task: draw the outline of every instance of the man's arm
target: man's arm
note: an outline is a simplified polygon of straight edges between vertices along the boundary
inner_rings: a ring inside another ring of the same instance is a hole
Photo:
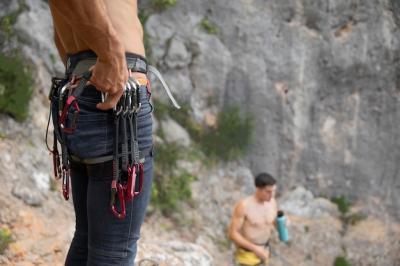
[[[128,74],[125,56],[125,50],[107,14],[107,11],[103,1],[97,0],[70,0],[66,1],[54,0],[50,0],[49,5],[52,10],[53,16],[59,16],[70,25],[75,34],[87,44],[97,55],[98,59],[93,71],[91,82],[100,91],[110,93],[107,102],[103,104],[99,104],[98,108],[103,109],[108,109],[115,106],[123,92],[123,88],[128,78]]]

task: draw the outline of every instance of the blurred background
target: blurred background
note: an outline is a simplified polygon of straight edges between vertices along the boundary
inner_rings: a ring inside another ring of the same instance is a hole
[[[396,0],[154,0],[139,2],[141,20],[144,27],[147,59],[160,70],[182,106],[182,110],[175,110],[157,81],[152,82],[154,110],[154,136],[156,148],[156,164],[152,197],[139,246],[138,258],[152,258],[162,265],[231,266],[234,246],[226,237],[226,231],[234,205],[240,199],[254,192],[253,178],[260,172],[270,172],[278,181],[278,204],[291,217],[292,223],[289,229],[291,240],[287,246],[279,242],[277,234],[273,235],[271,265],[400,265],[400,1]],[[53,43],[53,27],[47,1],[31,0],[1,0],[0,5],[0,184],[0,265],[62,265],[74,230],[74,216],[71,201],[65,203],[60,192],[61,184],[52,177],[52,159],[45,147],[44,136],[47,123],[49,102],[47,97],[52,76],[62,77],[64,69]]]

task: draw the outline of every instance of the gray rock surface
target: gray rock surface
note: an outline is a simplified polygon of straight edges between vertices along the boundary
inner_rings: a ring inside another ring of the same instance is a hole
[[[369,197],[380,197],[390,213],[400,218],[399,206],[400,174],[398,163],[400,156],[399,142],[400,100],[398,71],[400,42],[399,28],[396,24],[399,8],[395,1],[383,0],[378,3],[370,0],[360,2],[355,0],[321,1],[238,1],[233,4],[228,1],[201,1],[187,0],[159,14],[151,15],[146,26],[155,60],[161,68],[168,68],[165,61],[169,42],[176,38],[190,44],[188,52],[192,54],[192,62],[182,69],[188,69],[193,89],[189,102],[196,120],[201,121],[205,118],[203,111],[212,99],[218,99],[213,104],[220,108],[230,104],[240,105],[243,112],[250,112],[255,120],[254,141],[247,158],[253,174],[266,170],[277,177],[286,190],[300,183],[311,189],[313,193],[330,197],[342,194],[353,200]],[[199,24],[205,17],[219,28],[218,35],[208,35]],[[175,73],[183,70],[168,69],[168,79],[172,80]]]
[[[206,250],[200,246],[191,243],[187,243],[176,241],[171,241],[171,242],[160,244],[161,243],[149,244],[145,244],[141,245],[138,251],[138,261],[139,261],[145,258],[156,262],[160,265],[188,266],[214,266],[213,261],[211,257]],[[153,266],[150,263],[149,266]]]
[[[272,265],[331,265],[335,257],[343,254],[343,247],[354,265],[399,265],[399,227],[389,217],[376,215],[348,229],[343,236],[343,224],[337,211],[327,198],[341,194],[365,204],[376,201],[380,214],[389,210],[391,214],[400,217],[399,134],[399,29],[395,23],[399,18],[392,11],[399,8],[395,0],[336,1],[308,0],[257,1],[240,0],[233,3],[226,0],[184,0],[174,7],[150,16],[145,28],[150,38],[153,59],[180,100],[190,104],[194,118],[202,123],[217,110],[230,104],[240,105],[243,112],[252,112],[255,122],[254,142],[245,161],[216,165],[198,171],[199,179],[192,184],[194,206],[187,206],[180,222],[188,227],[173,225],[168,228],[157,222],[146,233],[148,239],[160,238],[165,244],[143,242],[154,250],[154,256],[185,265],[212,265],[225,266],[230,266],[233,247],[226,237],[226,230],[235,202],[254,191],[253,176],[260,171],[268,171],[278,178],[279,190],[283,192],[299,185],[303,186],[283,195],[280,201],[293,220],[290,231],[293,242],[288,246],[278,243],[276,233],[272,241],[276,254]],[[0,223],[15,225],[17,243],[0,262],[12,265],[32,262],[38,265],[54,265],[54,259],[62,264],[73,229],[72,206],[46,191],[49,185],[46,179],[51,173],[51,159],[44,147],[43,136],[47,115],[47,95],[50,77],[63,69],[53,44],[50,15],[44,1],[26,0],[29,9],[19,16],[15,28],[16,37],[0,51],[8,51],[16,45],[20,46],[28,62],[36,66],[36,84],[28,121],[21,124],[4,115],[0,115],[0,180],[5,183],[0,195]],[[169,245],[165,235],[155,234],[155,227],[165,234],[179,234],[172,230],[186,230],[186,240],[198,245],[190,245],[183,241]],[[0,17],[18,8],[17,0],[0,2]],[[199,25],[204,17],[218,27],[218,34],[210,35]],[[155,96],[166,99],[159,90],[155,81]],[[40,207],[24,209],[22,201]],[[49,238],[52,242],[51,255],[47,255]],[[291,261],[284,260],[280,254],[287,254]],[[57,230],[63,232],[58,240]],[[14,213],[15,205],[21,212]],[[59,222],[49,221],[48,216]]]
[[[175,121],[170,118],[161,121],[161,126],[166,141],[170,143],[175,143],[179,145],[184,147],[188,147],[189,146],[191,142],[190,137],[187,131]]]
[[[315,198],[311,192],[300,186],[288,193],[284,196],[280,198],[279,203],[279,208],[292,214],[298,216],[300,216],[312,219],[315,218],[321,218],[322,215],[339,217],[337,206],[327,199],[323,198]]]
[[[23,54],[36,65],[43,64],[48,72],[62,74],[64,68],[61,61],[59,59],[58,52],[55,47],[53,33],[54,33],[52,21],[49,19],[50,15],[50,11],[46,2],[45,1],[25,0],[25,2],[30,9],[19,16],[15,25],[16,35],[17,33],[19,41],[22,45]]]

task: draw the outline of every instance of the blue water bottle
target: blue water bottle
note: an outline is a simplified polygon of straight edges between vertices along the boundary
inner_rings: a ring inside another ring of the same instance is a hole
[[[288,228],[287,230],[286,223],[286,217],[284,216],[284,212],[281,210],[279,210],[277,216],[277,227],[279,235],[279,239],[284,242],[287,242],[289,239]]]

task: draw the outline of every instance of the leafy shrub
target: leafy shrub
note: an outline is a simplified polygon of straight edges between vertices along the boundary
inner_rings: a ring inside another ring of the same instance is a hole
[[[180,146],[173,144],[165,144],[157,146],[155,153],[155,163],[154,180],[152,188],[152,203],[161,210],[164,215],[168,215],[172,211],[178,210],[179,202],[182,201],[189,201],[191,197],[190,183],[196,179],[196,177],[185,171],[176,174],[181,169],[177,169],[177,160],[186,153],[184,151]]]
[[[341,197],[334,197],[330,200],[334,203],[337,204],[339,210],[342,214],[346,214],[348,211],[350,207],[350,203],[349,202],[344,196],[339,196]]]
[[[5,250],[12,241],[11,233],[8,229],[2,228],[0,228],[0,254],[3,254]]]
[[[216,128],[211,129],[202,136],[201,146],[206,155],[213,157],[216,157],[225,161],[236,159],[245,153],[251,141],[251,137],[253,129],[253,123],[249,116],[250,115],[241,116],[239,107],[228,107],[218,115],[217,124]]]
[[[28,5],[26,4],[24,0],[19,0],[19,5],[18,9],[11,12],[0,18],[0,30],[4,32],[5,33],[7,38],[9,38],[13,33],[13,27],[12,27],[16,22],[19,15],[24,11],[29,9]]]
[[[201,27],[209,34],[216,34],[218,33],[218,29],[217,26],[210,21],[206,18],[204,18],[200,23]]]
[[[338,258],[337,256],[334,262],[334,266],[351,266],[350,262],[347,262],[349,261],[345,258],[347,257],[339,256]]]
[[[30,72],[25,67],[20,56],[8,57],[0,54],[0,112],[7,113],[14,117],[18,121],[22,121],[26,119],[29,108],[29,103],[31,98],[33,81]]]
[[[152,4],[155,9],[160,10],[164,10],[169,7],[171,7],[177,4],[177,0],[152,0]]]
[[[241,115],[238,107],[231,106],[219,113],[217,120],[217,127],[208,129],[205,129],[190,116],[189,107],[188,105],[184,105],[180,110],[176,110],[158,101],[155,101],[155,115],[158,119],[162,119],[169,115],[171,117],[188,131],[191,137],[197,144],[202,151],[208,156],[226,161],[236,159],[245,153],[251,141],[251,137],[254,127],[251,119],[249,115]]]

